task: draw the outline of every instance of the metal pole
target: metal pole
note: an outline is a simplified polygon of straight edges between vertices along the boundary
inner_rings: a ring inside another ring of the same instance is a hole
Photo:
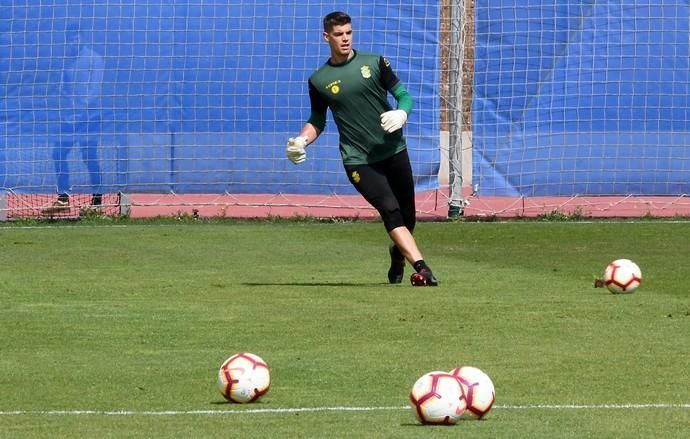
[[[450,5],[450,26],[449,72],[448,103],[449,131],[449,204],[448,217],[457,217],[463,215],[463,209],[466,203],[462,195],[462,185],[463,181],[462,168],[463,94],[463,86],[463,68],[465,37],[464,25],[465,7],[464,0],[451,0]]]

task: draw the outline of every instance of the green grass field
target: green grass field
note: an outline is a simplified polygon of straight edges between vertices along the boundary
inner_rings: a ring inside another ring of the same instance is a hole
[[[381,223],[266,222],[76,224],[0,226],[0,438],[124,437],[403,438],[436,437],[508,438],[682,438],[690,432],[690,222],[602,222],[420,223],[416,234],[426,257],[442,284],[436,289],[386,284],[387,242]],[[420,427],[407,405],[409,391],[418,377],[431,370],[448,370],[464,364],[480,367],[494,379],[497,403],[484,421],[463,421],[452,427]],[[273,380],[270,392],[256,404],[240,405],[226,403],[216,388],[216,371],[225,358],[238,351],[256,352],[270,364]],[[633,295],[613,295],[592,285],[609,261],[622,257],[633,259],[642,267],[644,283]]]

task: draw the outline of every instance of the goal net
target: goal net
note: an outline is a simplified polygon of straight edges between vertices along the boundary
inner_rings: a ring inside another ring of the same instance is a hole
[[[3,110],[0,114],[0,186],[5,218],[30,215],[73,216],[90,203],[94,194],[111,194],[98,209],[125,199],[132,211],[136,208],[211,206],[229,216],[246,207],[284,206],[366,208],[346,178],[339,155],[337,129],[330,118],[323,135],[308,150],[308,161],[297,167],[285,158],[285,141],[297,134],[309,115],[307,79],[330,55],[322,36],[322,17],[338,8],[353,16],[356,49],[386,56],[416,102],[405,131],[419,195],[433,198],[431,210],[448,201],[444,185],[449,173],[446,166],[441,183],[441,104],[440,21],[441,7],[435,1],[348,1],[335,3],[319,1],[188,1],[96,2],[9,0],[0,11],[0,57],[2,64]],[[60,195],[68,195],[70,209],[60,209]]]
[[[556,211],[608,216],[690,214],[690,152],[688,148],[690,75],[689,10],[688,2],[639,0],[600,3],[594,2],[491,0],[341,1],[170,1],[112,2],[7,0],[0,9],[0,100],[0,220],[34,216],[77,217],[85,212],[150,215],[177,213],[230,216],[298,215],[377,216],[348,183],[338,154],[338,134],[330,117],[324,133],[308,150],[308,161],[297,167],[285,159],[285,144],[309,117],[307,77],[327,60],[330,52],[322,37],[322,16],[339,8],[353,16],[356,49],[386,56],[416,102],[405,130],[416,179],[419,213],[433,218],[462,215],[536,215]]]
[[[607,2],[476,0],[472,120],[473,150],[473,183],[477,188],[476,206],[490,199],[507,201],[505,207],[524,212],[526,208],[568,208],[590,214],[614,215],[637,206],[638,216],[648,213],[689,214],[687,195],[690,191],[689,107],[690,83],[689,6],[687,2],[638,0]]]

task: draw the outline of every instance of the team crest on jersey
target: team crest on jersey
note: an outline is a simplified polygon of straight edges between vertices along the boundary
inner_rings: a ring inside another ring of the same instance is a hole
[[[360,182],[361,178],[358,172],[357,171],[353,171],[351,175],[352,181],[356,184],[358,184]]]
[[[367,79],[371,77],[371,71],[369,66],[367,65],[365,65],[361,67],[360,71],[363,78]]]
[[[334,81],[329,84],[328,84],[326,88],[329,89],[332,94],[338,94],[340,91],[340,85],[338,85],[342,82],[339,80],[335,81]]]

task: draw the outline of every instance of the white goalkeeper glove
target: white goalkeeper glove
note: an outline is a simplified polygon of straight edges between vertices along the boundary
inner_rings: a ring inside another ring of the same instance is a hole
[[[292,163],[296,164],[300,164],[306,160],[306,153],[305,149],[307,145],[308,138],[304,136],[300,136],[293,138],[289,138],[287,144],[286,153],[287,157]]]
[[[391,133],[400,129],[401,129],[407,120],[407,113],[403,110],[398,109],[385,112],[380,116],[381,120],[381,126],[386,132]]]

